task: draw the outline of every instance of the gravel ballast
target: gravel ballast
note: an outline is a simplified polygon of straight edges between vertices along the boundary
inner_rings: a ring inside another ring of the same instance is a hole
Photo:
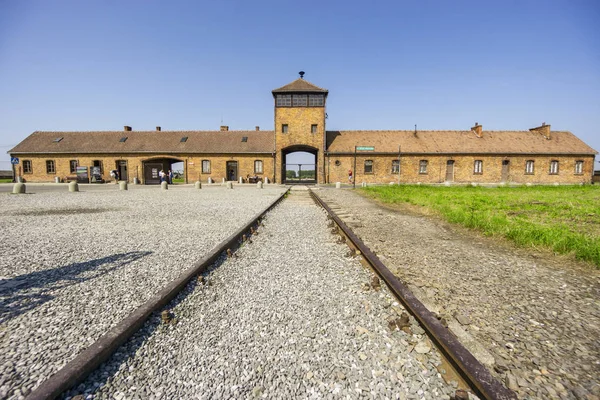
[[[485,238],[435,219],[404,210],[382,206],[350,190],[319,190],[320,195],[331,205],[335,203],[336,210],[362,239],[401,280],[407,283],[416,296],[431,310],[437,312],[447,320],[450,328],[481,362],[488,365],[494,375],[522,399],[600,399],[600,271],[582,266],[567,257],[556,257],[528,249],[518,249],[511,245]]]
[[[399,318],[404,311],[383,284],[380,288],[373,284],[373,272],[350,255],[346,245],[337,243],[338,237],[329,231],[325,212],[314,204],[306,192],[294,192],[267,215],[255,236],[229,259],[224,259],[200,279],[189,285],[168,307],[171,322],[161,322],[161,313],[155,313],[138,333],[82,384],[66,394],[67,398],[78,395],[86,399],[257,398],[334,398],[449,399],[456,385],[446,384],[436,369],[441,357],[411,317],[404,331],[390,328],[388,321]]]
[[[2,235],[0,246],[0,344],[0,398],[18,399],[23,397],[165,285],[262,210],[285,191],[284,187],[267,185],[262,191],[253,186],[235,186],[233,191],[217,185],[196,190],[189,186],[175,187],[163,192],[157,187],[117,192],[112,186],[102,190],[76,192],[40,192],[36,194],[0,196],[0,228]]]

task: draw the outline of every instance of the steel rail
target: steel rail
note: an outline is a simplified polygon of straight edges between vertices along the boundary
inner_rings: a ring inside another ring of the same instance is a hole
[[[253,217],[248,223],[224,240],[201,259],[158,292],[124,319],[70,361],[62,368],[43,382],[27,396],[25,400],[45,400],[54,399],[64,392],[82,381],[101,364],[105,361],[125,342],[142,327],[148,317],[155,311],[159,310],[171,301],[194,277],[203,272],[209,267],[225,252],[238,246],[243,235],[250,231],[264,215],[279,203],[289,193],[289,188],[268,206]]]
[[[325,209],[344,234],[361,253],[364,258],[387,284],[396,297],[402,302],[407,309],[420,323],[424,328],[428,335],[452,365],[478,397],[490,400],[502,400],[517,399],[517,394],[508,389],[492,376],[486,367],[481,364],[457,339],[416,297],[380,260],[364,243],[335,213],[317,194],[310,190],[311,195],[319,205]]]

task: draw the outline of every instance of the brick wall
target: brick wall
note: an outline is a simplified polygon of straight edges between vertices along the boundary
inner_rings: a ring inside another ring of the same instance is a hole
[[[325,107],[275,107],[275,141],[277,158],[275,167],[277,172],[276,177],[277,182],[282,182],[281,170],[282,166],[282,150],[290,146],[303,145],[312,147],[318,149],[317,162],[318,166],[317,179],[319,183],[325,183],[324,164],[325,111]],[[282,133],[282,124],[288,124],[288,133]],[[311,129],[312,124],[317,124],[317,132],[312,134]]]
[[[274,174],[274,168],[273,157],[269,154],[249,154],[237,155],[215,154],[199,156],[182,154],[174,155],[164,155],[158,154],[154,155],[134,156],[102,154],[81,156],[48,154],[49,155],[20,155],[21,165],[21,174],[27,182],[54,182],[55,177],[59,177],[63,181],[66,177],[76,175],[70,172],[70,160],[76,160],[79,166],[92,167],[94,159],[101,161],[103,166],[103,180],[111,181],[110,170],[117,169],[117,160],[127,161],[128,181],[132,182],[135,176],[144,184],[143,162],[148,161],[154,161],[168,159],[174,162],[184,162],[184,177],[191,183],[199,179],[203,182],[207,182],[209,175],[214,181],[219,182],[226,177],[226,161],[238,161],[238,176],[246,177],[248,175],[255,176],[254,160],[263,160],[263,173],[256,173],[260,178],[268,177],[271,181]],[[202,160],[211,160],[211,174],[201,174]],[[55,165],[55,173],[47,174],[46,169],[46,160],[53,160]],[[32,173],[23,173],[23,164],[24,160],[30,160],[32,164]],[[163,165],[166,172],[169,168],[168,161]]]
[[[505,159],[509,162],[508,173],[505,182],[522,183],[547,184],[555,183],[568,184],[590,183],[592,179],[594,156],[559,156],[449,156],[402,155],[400,166],[400,183],[440,183],[446,181],[447,160],[454,160],[454,174],[453,181],[459,183],[498,183],[503,181],[502,170],[502,164]],[[326,174],[329,182],[348,182],[348,170],[352,170],[355,175],[357,183],[386,183],[398,181],[398,173],[392,173],[392,161],[398,159],[398,155],[380,155],[364,153],[358,153],[356,159],[356,171],[354,171],[354,155],[330,155],[326,160]],[[559,171],[557,175],[549,174],[551,160],[559,160]],[[534,160],[534,173],[530,175],[525,174],[525,164],[527,160]],[[365,175],[364,166],[366,160],[373,160],[373,172]],[[479,160],[483,161],[481,174],[474,174],[474,160]],[[583,160],[583,174],[575,175],[575,163],[579,160]],[[421,160],[427,160],[427,172],[423,174],[419,173],[419,165]]]

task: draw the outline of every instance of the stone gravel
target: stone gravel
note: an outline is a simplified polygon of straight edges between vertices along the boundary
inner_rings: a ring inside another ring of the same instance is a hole
[[[65,398],[90,399],[120,399],[319,398],[449,399],[457,383],[446,384],[436,368],[441,358],[412,317],[404,331],[390,328],[388,321],[399,317],[404,311],[383,284],[379,289],[373,283],[373,272],[361,264],[358,257],[351,256],[346,245],[337,242],[339,237],[330,232],[325,212],[314,204],[305,192],[296,191],[267,215],[255,236],[229,259],[223,258],[200,279],[190,284],[166,309],[170,314],[170,322],[162,322],[161,313],[155,313],[139,332],[82,384],[65,394]]]
[[[78,193],[60,192],[44,192],[22,195],[0,194],[0,255],[0,398],[20,399],[74,357],[151,296],[263,209],[286,189],[280,186],[267,185],[261,191],[254,186],[237,186],[232,191],[220,186],[210,186],[198,191],[191,186],[172,187],[166,192],[157,187],[147,187],[142,190],[119,191],[109,185]]]
[[[351,190],[328,189],[319,191],[323,198],[335,204],[336,212],[343,216],[354,230],[398,277],[408,284],[418,298],[431,310],[437,312],[447,320],[451,329],[480,361],[488,365],[495,376],[524,399],[600,399],[600,271],[580,264],[570,258],[555,256],[530,249],[518,249],[501,241],[490,239],[409,210],[381,206]]]

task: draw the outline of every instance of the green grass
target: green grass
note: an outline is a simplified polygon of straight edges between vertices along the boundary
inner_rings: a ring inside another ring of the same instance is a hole
[[[184,178],[182,177],[178,178],[173,178],[173,184],[178,183],[184,183]]]
[[[12,179],[8,178],[6,179],[0,179],[0,183],[12,183]]]
[[[600,186],[560,186],[506,187],[488,188],[484,187],[428,186],[407,185],[405,186],[378,186],[361,189],[369,196],[380,200],[385,203],[406,203],[433,210],[451,223],[456,223],[479,231],[490,236],[501,236],[510,240],[520,246],[529,247],[537,247],[542,246],[561,254],[573,253],[576,258],[590,262],[600,268]]]

